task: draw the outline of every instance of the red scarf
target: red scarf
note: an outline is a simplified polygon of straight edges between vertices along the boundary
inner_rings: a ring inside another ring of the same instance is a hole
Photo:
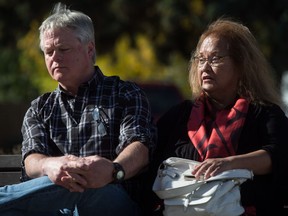
[[[247,110],[248,112],[249,103],[246,99],[240,98],[237,100],[232,108],[226,108],[222,110],[218,111],[212,108],[208,98],[204,96],[195,101],[187,124],[188,130],[188,135],[191,141],[197,150],[200,156],[200,161],[203,161],[208,158],[214,158],[225,157],[235,155],[238,145],[239,138],[246,118]],[[214,113],[215,118],[210,116]]]

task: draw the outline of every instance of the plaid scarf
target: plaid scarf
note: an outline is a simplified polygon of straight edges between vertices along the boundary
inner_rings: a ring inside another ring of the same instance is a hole
[[[191,141],[197,150],[200,156],[200,161],[203,161],[208,158],[217,158],[235,155],[238,145],[239,138],[246,118],[247,110],[248,112],[249,103],[246,99],[240,98],[236,101],[233,107],[226,108],[221,110],[217,110],[213,109],[210,102],[208,98],[203,95],[203,96],[196,100],[193,107],[187,124],[188,130],[188,135]]]

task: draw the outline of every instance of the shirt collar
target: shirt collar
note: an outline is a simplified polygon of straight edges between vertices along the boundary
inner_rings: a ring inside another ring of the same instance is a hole
[[[101,82],[104,78],[104,75],[98,66],[95,66],[94,74],[90,80],[81,84],[79,87],[78,92],[82,90],[83,89],[87,89],[91,90],[95,88],[96,88],[97,84]],[[69,93],[58,84],[56,91],[62,94],[69,95],[70,95]]]

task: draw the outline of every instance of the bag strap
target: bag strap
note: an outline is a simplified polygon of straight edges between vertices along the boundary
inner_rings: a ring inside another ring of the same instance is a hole
[[[253,179],[253,175],[254,176],[252,171],[245,169],[234,169],[232,170],[228,170],[221,173],[206,180],[207,182],[212,181],[218,180],[235,179]]]
[[[210,177],[209,179],[205,180],[206,182],[218,180],[233,179],[241,178],[248,179],[253,179],[253,172],[247,169],[234,169],[230,170],[224,171],[215,176]],[[165,164],[169,166],[174,166],[178,164],[194,164],[196,165],[200,163],[200,162],[188,159],[175,157],[171,157],[162,162]]]
[[[196,190],[200,186],[206,183],[205,181],[197,181],[192,184],[190,183],[192,182],[187,181],[187,184],[178,187],[165,189],[166,190],[161,190],[157,189],[157,187],[155,183],[153,186],[153,190],[157,195],[159,198],[164,199],[168,199],[173,197],[180,196],[184,194],[187,194],[187,191],[192,191]]]

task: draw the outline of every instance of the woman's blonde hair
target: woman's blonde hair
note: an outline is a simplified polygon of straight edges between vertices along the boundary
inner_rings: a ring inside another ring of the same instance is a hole
[[[279,91],[276,87],[276,83],[272,76],[272,68],[261,51],[256,40],[247,27],[238,22],[225,18],[220,18],[211,24],[200,37],[196,49],[192,54],[190,62],[189,77],[189,81],[192,92],[192,98],[194,99],[200,96],[202,89],[199,80],[197,70],[197,62],[193,59],[199,52],[200,47],[205,38],[211,36],[224,39],[227,43],[228,50],[228,54],[232,60],[240,76],[238,91],[239,96],[247,98],[253,103],[267,104],[274,103],[282,107],[281,96]]]

